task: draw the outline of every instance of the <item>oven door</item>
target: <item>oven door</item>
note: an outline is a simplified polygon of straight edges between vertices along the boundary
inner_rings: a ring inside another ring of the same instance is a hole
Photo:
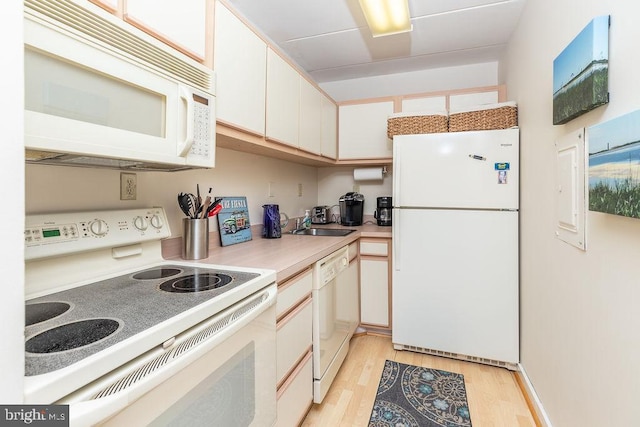
[[[275,321],[275,289],[269,289],[270,301],[268,308],[248,322],[237,321],[233,319],[238,314],[232,313],[230,322],[237,323],[239,327],[227,326],[213,333],[222,342],[214,343],[215,337],[203,339],[202,335],[208,335],[222,323],[218,315],[171,346],[179,352],[182,344],[194,341],[212,342],[197,347],[210,347],[196,358],[179,356],[182,360],[177,367],[169,364],[156,374],[169,377],[158,383],[153,373],[140,382],[135,377],[153,369],[156,363],[162,363],[163,356],[157,357],[125,375],[121,375],[107,387],[103,387],[99,395],[105,396],[76,404],[70,403],[71,425],[90,425],[104,421],[101,425],[110,426],[137,425],[162,426],[168,425],[177,426],[213,425],[218,426],[273,426],[276,420]],[[125,406],[114,415],[113,407]],[[131,386],[127,385],[131,381],[137,382]],[[146,384],[148,378],[151,384]]]

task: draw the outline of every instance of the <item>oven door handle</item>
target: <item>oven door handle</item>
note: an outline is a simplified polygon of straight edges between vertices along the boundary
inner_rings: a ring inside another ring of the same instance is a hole
[[[275,304],[278,287],[274,283],[257,295],[234,306],[178,335],[174,344],[165,350],[161,345],[142,356],[136,361],[130,363],[124,372],[116,372],[108,379],[101,380],[78,391],[73,395],[85,397],[56,402],[69,405],[71,426],[90,426],[105,420],[121,411],[133,402],[220,344],[230,336],[239,331]],[[275,332],[275,310],[272,310],[274,318],[269,320]],[[204,334],[205,338],[193,345],[199,334]],[[229,317],[227,325],[221,328],[218,325]],[[93,398],[98,395],[103,395],[103,397]],[[185,350],[184,345],[190,346]]]

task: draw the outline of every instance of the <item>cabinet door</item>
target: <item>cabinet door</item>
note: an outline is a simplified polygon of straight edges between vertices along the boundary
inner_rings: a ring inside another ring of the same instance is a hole
[[[434,97],[412,98],[402,100],[402,112],[431,112],[438,111],[447,112],[447,100],[446,96],[436,96]]]
[[[89,0],[90,2],[95,4],[111,12],[111,13],[115,13],[118,9],[118,0]]]
[[[266,106],[266,138],[297,147],[298,145],[299,111],[300,85],[299,81],[300,77],[297,71],[276,53],[271,49],[267,50],[267,83]]]
[[[384,101],[364,104],[344,105],[339,107],[339,159],[367,159],[392,158],[392,140],[387,137],[387,119],[393,112],[393,101]]]
[[[337,156],[337,105],[332,100],[321,94],[322,116],[321,141],[321,155],[335,160]]]
[[[197,60],[204,61],[205,55],[206,20],[206,0],[193,0],[179,3],[171,0],[126,0],[125,5],[125,20],[137,26],[166,43],[182,51]]]
[[[300,85],[299,132],[299,148],[317,155],[321,154],[322,105],[321,94],[311,83],[309,83],[305,78],[299,77]]]
[[[360,259],[360,288],[361,310],[361,323],[385,327],[390,327],[389,316],[389,266],[387,258],[367,258]]]
[[[264,135],[265,125],[266,60],[267,52],[266,43],[260,38],[221,3],[217,1],[215,17],[214,60],[217,83],[217,118],[222,121],[255,134]]]
[[[449,96],[449,107],[450,111],[454,112],[464,108],[469,107],[486,104],[493,104],[499,102],[499,94],[497,90],[496,91],[492,91],[472,93],[453,95]]]

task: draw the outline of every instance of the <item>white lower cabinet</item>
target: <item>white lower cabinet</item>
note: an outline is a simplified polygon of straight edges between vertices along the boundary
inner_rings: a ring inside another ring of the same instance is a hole
[[[296,370],[292,374],[287,382],[282,385],[278,391],[277,398],[277,412],[278,416],[276,426],[281,427],[294,427],[299,425],[306,415],[313,399],[313,393],[308,380],[313,376],[312,361],[312,352],[310,351],[301,362]]]
[[[276,342],[277,354],[276,370],[277,374],[277,427],[294,427],[299,425],[313,403],[312,337],[312,301],[311,297],[312,285],[312,269],[309,268],[278,286],[278,298],[276,306],[277,316]]]
[[[360,244],[360,299],[361,303],[360,312],[361,324],[385,328],[391,328],[390,315],[391,275],[390,256],[390,239],[361,239]]]

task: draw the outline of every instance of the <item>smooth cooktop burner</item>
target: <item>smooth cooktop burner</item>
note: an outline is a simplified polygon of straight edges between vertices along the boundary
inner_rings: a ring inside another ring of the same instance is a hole
[[[137,273],[132,276],[133,279],[140,280],[151,280],[165,278],[174,276],[179,274],[183,271],[176,268],[158,268],[156,269],[148,270]]]
[[[108,337],[116,331],[120,325],[118,321],[110,319],[91,319],[65,324],[45,331],[27,340],[25,344],[25,351],[32,353],[54,353],[79,348]]]
[[[201,273],[169,280],[162,283],[159,287],[162,291],[181,293],[205,291],[220,288],[232,282],[232,277],[228,275],[220,273]]]
[[[25,325],[28,326],[52,319],[64,313],[70,309],[70,304],[61,302],[44,302],[46,303],[27,304],[25,307]]]

